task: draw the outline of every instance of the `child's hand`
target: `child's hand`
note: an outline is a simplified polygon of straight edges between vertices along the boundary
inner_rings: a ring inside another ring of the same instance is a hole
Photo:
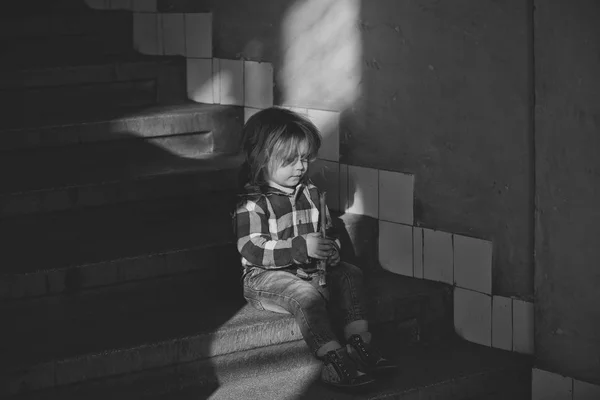
[[[340,260],[340,256],[338,248],[335,245],[333,248],[333,254],[329,257],[328,262],[329,265],[335,266],[339,264]]]
[[[309,233],[306,237],[307,252],[309,257],[320,259],[326,259],[332,255],[332,251],[334,251],[335,247],[332,240],[327,238],[322,238],[320,233]]]

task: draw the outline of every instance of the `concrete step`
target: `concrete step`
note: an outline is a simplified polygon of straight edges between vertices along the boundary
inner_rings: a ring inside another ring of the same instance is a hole
[[[33,297],[66,294],[73,296],[87,289],[102,287],[170,275],[199,271],[209,274],[215,274],[215,265],[238,262],[230,217],[235,199],[232,194],[196,196],[127,203],[102,207],[5,219],[0,226],[0,242],[4,243],[0,271],[0,299],[4,301]]]
[[[133,23],[132,13],[123,11],[111,10],[94,11],[82,9],[83,10],[63,10],[59,12],[32,14],[30,9],[26,14],[9,14],[5,9],[0,18],[0,38],[20,38],[70,36],[103,35],[120,32],[122,39],[130,38],[132,33],[131,27]],[[110,31],[106,30],[107,25],[111,27]]]
[[[73,59],[77,57],[112,56],[126,54],[132,52],[132,36],[131,27],[127,28],[122,28],[107,35],[87,34],[52,36],[11,37],[0,39],[0,45],[4,50],[5,68],[9,66],[16,67],[26,67],[32,65],[60,63],[67,59]]]
[[[50,118],[54,115],[75,115],[88,112],[92,109],[118,109],[122,107],[148,106],[158,104],[179,104],[187,101],[185,78],[186,80],[185,60],[181,57],[160,57],[120,56],[116,58],[88,59],[76,65],[56,65],[21,68],[8,68],[1,71],[0,86],[0,104],[6,112],[2,123],[2,127],[17,127]]]
[[[288,342],[299,341],[301,337],[294,320],[288,315],[258,312],[243,302],[239,280],[232,277],[239,274],[239,265],[221,265],[222,275],[217,281],[198,273],[115,286],[111,291],[91,290],[76,297],[62,296],[27,300],[0,306],[0,310],[11,329],[0,331],[0,350],[4,355],[0,361],[0,395],[23,394],[37,390],[126,374],[145,371],[157,378],[165,372],[156,373],[161,368],[181,370],[178,365]],[[398,276],[382,270],[368,275],[370,320],[391,336],[418,339],[432,335],[450,336],[452,328],[451,310],[452,306],[451,291],[447,285]],[[204,382],[214,382],[214,373],[198,377],[194,371],[195,378]]]
[[[112,285],[196,271],[213,274],[216,265],[238,262],[231,216],[236,198],[232,192],[208,193],[198,196],[176,197],[42,214],[30,215],[4,219],[0,227],[0,242],[4,243],[0,273],[0,300],[6,301],[63,294],[76,295],[88,289],[104,287],[109,290]],[[354,214],[334,215],[334,222],[341,233],[343,258],[367,270],[376,270],[377,223],[368,217]]]
[[[23,15],[43,15],[70,12],[80,12],[91,11],[85,0],[55,0],[50,2],[46,0],[27,0],[25,1],[13,2],[7,3],[3,9],[3,14],[16,16]]]
[[[44,63],[43,59],[38,63],[15,68],[9,65],[1,66],[2,76],[0,76],[0,89],[14,89],[78,85],[83,84],[120,82],[155,79],[161,74],[161,69],[170,66],[185,69],[185,62],[182,57],[174,56],[146,56],[133,53],[123,55],[106,57],[99,55],[91,57],[74,57],[74,60],[63,60],[57,63],[53,62]]]
[[[531,362],[529,358],[457,340],[430,346],[417,345],[395,348],[392,355],[400,365],[400,369],[391,375],[380,378],[369,388],[350,391],[337,390],[324,386],[319,379],[321,364],[305,354],[303,358],[291,354],[265,371],[258,362],[246,363],[247,367],[237,374],[226,374],[212,385],[180,385],[180,389],[158,394],[155,384],[153,393],[137,385],[139,398],[149,399],[190,400],[208,399],[215,400],[243,399],[250,400],[302,400],[317,399],[340,400],[363,399],[367,400],[390,399],[489,400],[527,400],[531,398]],[[193,382],[190,366],[187,371],[182,369],[180,375]],[[216,359],[214,369],[216,376],[222,371]],[[254,365],[258,365],[259,371],[251,377]],[[135,393],[135,384],[128,387],[129,393]],[[99,395],[96,399],[119,398]],[[106,385],[104,393],[116,393],[110,390]],[[278,347],[292,347],[286,344]],[[236,369],[228,366],[228,371]]]
[[[46,149],[42,148],[4,153],[0,159],[0,181],[4,182],[0,190],[0,217],[71,209],[143,200],[234,189],[237,184],[238,168],[242,161],[242,156],[211,153],[205,144],[211,142],[205,136],[210,134],[201,134],[174,136],[141,140],[137,139],[75,145]]]
[[[0,151],[48,147],[129,139],[133,137],[149,138],[196,133],[205,133],[203,146],[211,147],[213,152],[224,153],[233,153],[238,151],[241,138],[241,128],[243,124],[243,111],[242,107],[189,103],[175,105],[119,109],[101,109],[93,108],[75,115],[53,114],[44,119],[30,120],[18,127],[0,128]]]

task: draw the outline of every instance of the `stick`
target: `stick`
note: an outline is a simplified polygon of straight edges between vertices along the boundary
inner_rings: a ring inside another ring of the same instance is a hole
[[[320,214],[321,236],[322,238],[326,238],[326,222],[327,224],[326,215],[326,192],[320,193]],[[319,285],[323,287],[326,286],[326,274],[327,260],[318,260],[318,269],[322,271],[319,275]]]

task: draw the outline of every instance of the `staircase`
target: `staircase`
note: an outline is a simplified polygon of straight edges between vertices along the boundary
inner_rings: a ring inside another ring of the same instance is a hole
[[[126,11],[95,11],[75,2],[61,1],[55,7],[44,1],[33,7],[13,6],[12,14],[0,18],[1,38],[8,55],[0,70],[0,104],[5,111],[0,122],[0,234],[2,253],[0,274],[0,398],[21,399],[358,399],[530,399],[531,366],[526,358],[462,341],[454,336],[452,290],[448,285],[394,275],[376,266],[377,222],[369,217],[349,214],[337,215],[337,224],[346,233],[343,257],[363,266],[367,277],[370,315],[375,337],[401,365],[400,371],[361,393],[343,393],[323,387],[318,383],[319,364],[309,353],[291,316],[254,311],[241,296],[240,269],[231,223],[237,171],[241,161],[238,150],[244,115],[243,107],[193,103],[186,96],[186,62],[183,57],[138,55],[131,47],[132,14]]]

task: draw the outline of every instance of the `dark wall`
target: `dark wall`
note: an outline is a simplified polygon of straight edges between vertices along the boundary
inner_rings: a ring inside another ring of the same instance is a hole
[[[457,0],[450,2],[433,1],[363,0],[360,20],[355,23],[362,34],[363,52],[362,95],[343,115],[341,135],[341,161],[355,165],[415,173],[415,221],[419,225],[494,241],[493,291],[498,295],[527,297],[533,294],[533,161],[531,119],[531,17],[527,2],[520,0]],[[295,0],[163,0],[158,2],[162,11],[214,11],[214,56],[227,58],[240,57],[274,62],[276,73],[281,59],[282,17]],[[320,99],[316,98],[312,107],[321,109]]]
[[[407,172],[415,174],[415,220],[418,225],[493,240],[493,293],[507,296],[527,296],[533,293],[533,184],[531,116],[530,39],[530,14],[523,0],[495,1],[491,0],[421,1],[378,0],[363,2],[362,18],[367,27],[363,31],[365,67],[363,71],[363,94],[354,110],[345,114],[341,152],[344,161],[351,164]]]
[[[559,1],[541,1],[536,1],[535,23],[536,151],[536,215],[535,332],[536,358],[541,368],[595,383],[600,385],[600,44],[600,4],[597,0]]]

